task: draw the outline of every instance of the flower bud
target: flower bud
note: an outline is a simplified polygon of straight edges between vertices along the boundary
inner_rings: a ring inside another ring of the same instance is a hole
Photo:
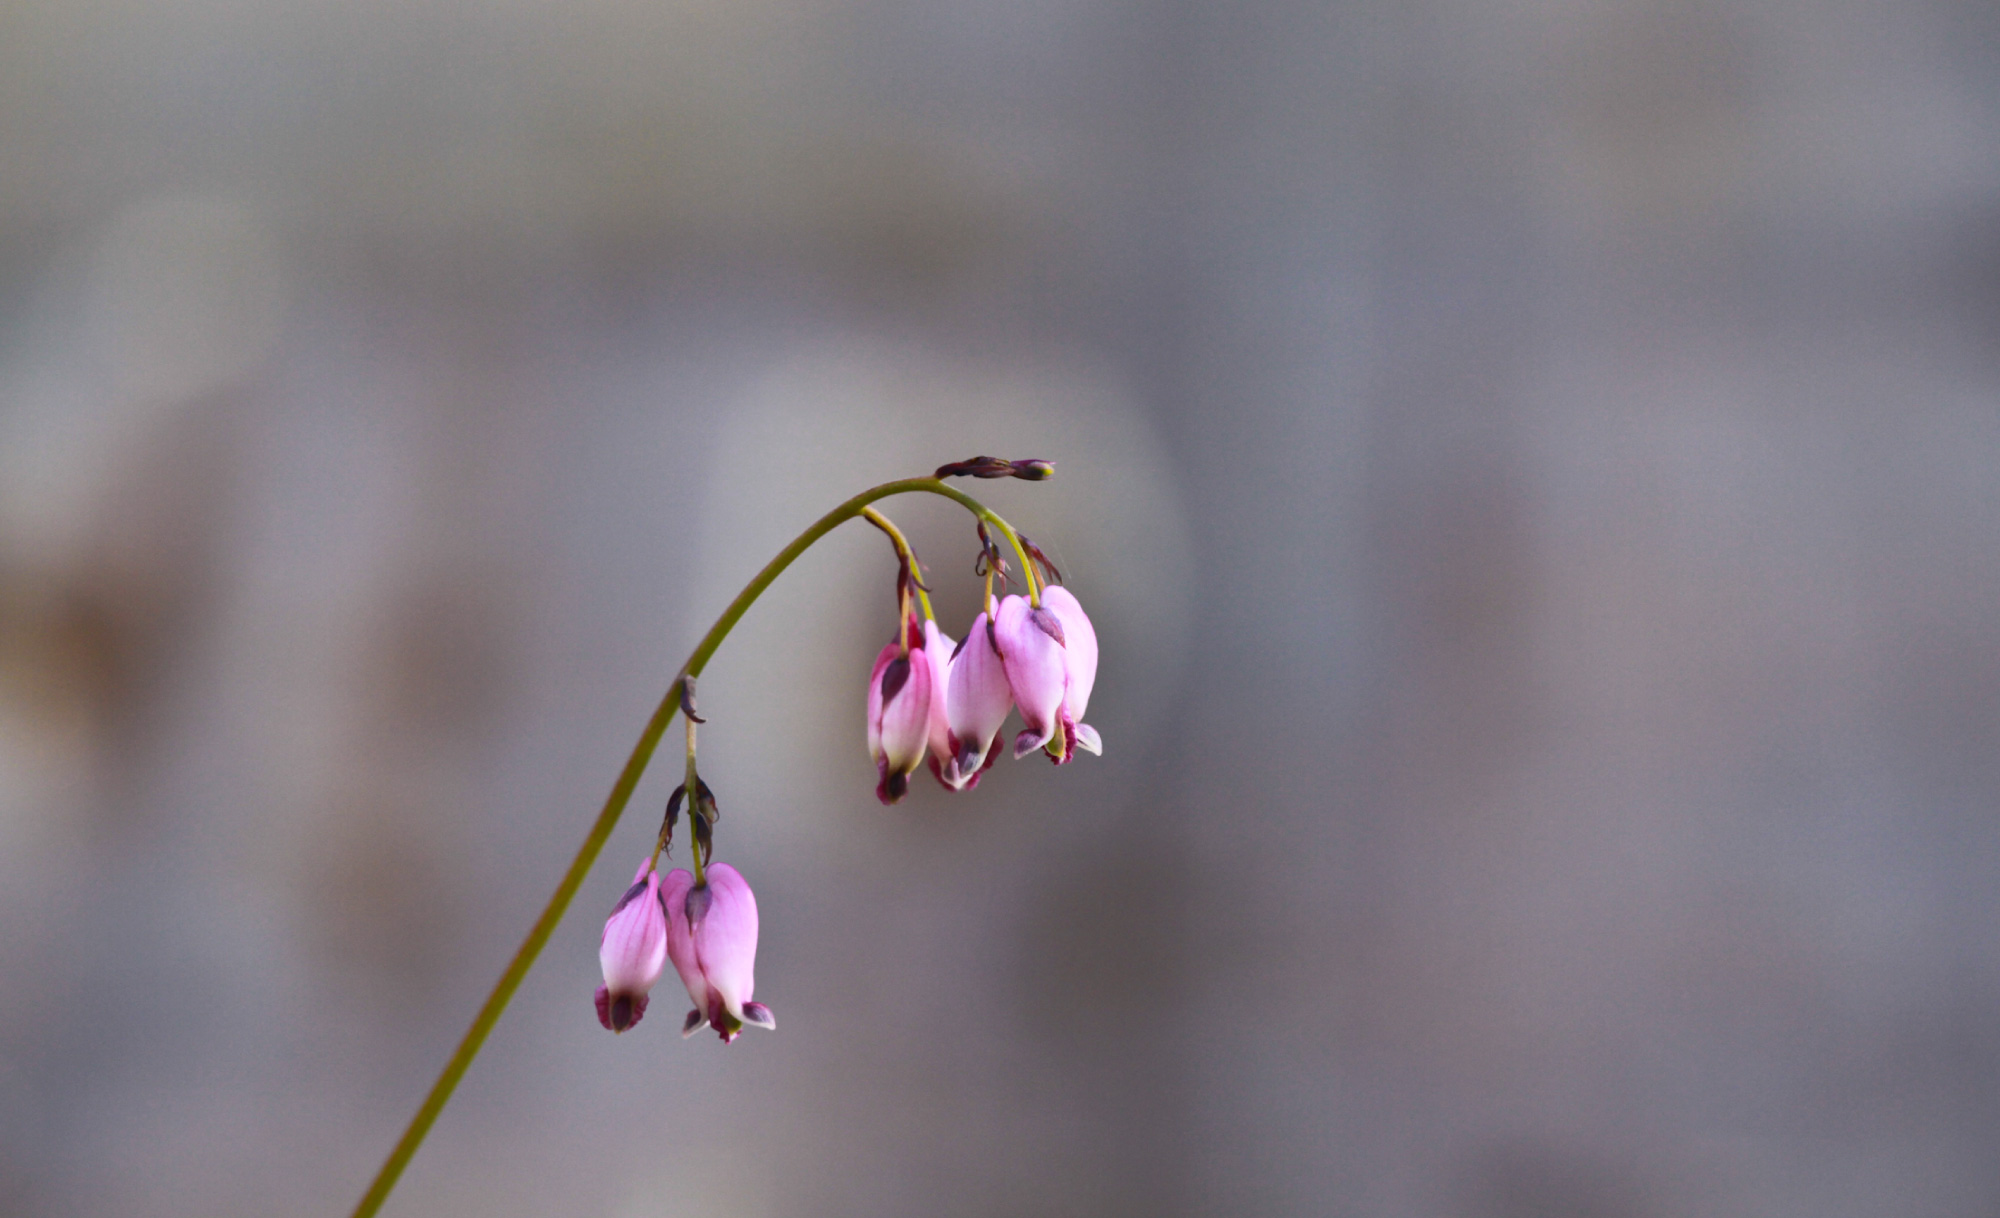
[[[706,883],[697,889],[691,873],[678,869],[669,874],[661,888],[667,923],[667,951],[694,1004],[681,1029],[685,1037],[705,1025],[714,1029],[725,1043],[733,1042],[746,1024],[774,1030],[776,1021],[768,1008],[751,1000],[754,990],[754,965],[758,934],[758,916],[754,896],[746,880],[729,864],[712,864],[706,868]]]
[[[1023,596],[1011,595],[1001,599],[993,635],[1012,696],[1027,729],[1017,735],[1013,753],[1017,759],[1045,745],[1062,729],[1060,717],[1067,681],[1063,627],[1057,615],[1046,606],[1031,606]]]
[[[602,1026],[619,1033],[639,1023],[648,1005],[648,993],[665,968],[668,938],[659,877],[648,860],[642,863],[632,885],[628,888],[604,926],[600,947],[600,960],[604,980],[595,993],[596,1010]]]

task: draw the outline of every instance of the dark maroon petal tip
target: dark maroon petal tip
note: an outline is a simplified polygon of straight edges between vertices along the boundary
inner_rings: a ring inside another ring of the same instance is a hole
[[[897,656],[884,670],[880,683],[882,701],[885,705],[893,700],[908,679],[910,672],[910,663],[907,656]]]
[[[877,794],[881,804],[890,805],[897,803],[907,794],[909,787],[907,774],[898,773],[883,773],[878,783]]]
[[[636,1025],[642,1018],[648,1003],[648,996],[644,994],[609,996],[604,988],[600,987],[598,1001],[601,1022],[609,1029],[621,1033]]]

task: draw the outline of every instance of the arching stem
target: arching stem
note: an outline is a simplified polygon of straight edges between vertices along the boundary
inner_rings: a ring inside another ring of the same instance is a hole
[[[912,548],[903,534],[888,518],[871,507],[864,507],[859,510],[859,515],[886,534],[894,545],[903,564],[910,574],[912,586],[920,603],[926,620],[934,620],[934,615],[927,591],[921,582],[922,572]]]
[[[709,660],[750,606],[802,553],[843,522],[863,513],[873,501],[905,493],[933,493],[953,500],[1003,532],[1013,545],[1028,581],[1031,603],[1040,603],[1034,570],[1012,526],[977,500],[932,476],[887,482],[857,494],[817,520],[775,556],[732,601],[695,648],[648,721],[600,811],[555,890],[353,1212],[353,1218],[372,1218],[380,1209],[553,932],[619,820],[676,711],[680,709],[685,680],[700,676]],[[691,725],[686,812],[697,816]],[[692,844],[698,875],[701,867],[698,844]]]

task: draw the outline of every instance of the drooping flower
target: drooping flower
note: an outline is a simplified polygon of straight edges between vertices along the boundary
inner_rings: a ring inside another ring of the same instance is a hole
[[[1061,713],[1067,682],[1063,624],[1048,606],[1032,606],[1022,596],[1010,595],[1000,601],[992,637],[1000,655],[1007,682],[1026,729],[1016,736],[1013,753],[1017,759],[1045,746],[1061,729]]]
[[[920,645],[905,653],[900,641],[890,643],[880,653],[871,674],[867,698],[867,731],[869,751],[878,769],[878,798],[885,804],[897,803],[908,790],[908,776],[921,764],[929,737],[934,667]],[[909,637],[921,645],[921,628],[910,622]]]
[[[677,869],[668,874],[660,890],[667,921],[666,949],[694,1004],[681,1028],[686,1037],[705,1025],[714,1029],[725,1043],[733,1042],[746,1024],[775,1030],[775,1018],[767,1006],[751,1001],[754,990],[754,965],[758,934],[758,915],[754,895],[744,878],[729,864],[710,864],[705,871],[706,883],[697,888],[689,871]]]
[[[1055,755],[1052,738],[1050,748],[1058,763],[1067,762],[1079,747],[1095,754],[1101,754],[1101,739],[1096,730],[1082,721],[1094,685],[1098,656],[1098,646],[1094,628],[1075,596],[1060,584],[1042,589],[1043,604],[1057,615],[1063,627],[1066,689],[1059,717],[1064,737],[1059,757]]]
[[[602,1026],[619,1033],[639,1023],[647,1007],[649,991],[662,974],[667,956],[668,937],[659,879],[650,859],[642,863],[632,884],[626,891],[606,923],[601,937],[600,960],[605,982],[595,992],[595,1006]]]
[[[950,658],[945,701],[947,728],[945,778],[956,789],[972,789],[999,754],[996,740],[1014,701],[989,615],[982,610]]]

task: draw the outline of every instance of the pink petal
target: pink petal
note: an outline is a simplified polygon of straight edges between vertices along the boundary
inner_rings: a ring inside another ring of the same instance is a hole
[[[1015,594],[1000,601],[994,634],[1012,696],[1027,728],[1015,741],[1016,758],[1045,745],[1059,726],[1067,673],[1059,619],[1048,608],[1033,609],[1024,598]]]
[[[921,763],[928,738],[932,687],[931,663],[921,650],[913,650],[907,659],[899,655],[887,664],[873,686],[874,696],[881,700],[878,762],[886,763],[889,772],[907,775]]]
[[[949,734],[946,713],[949,679],[949,664],[954,645],[953,640],[941,632],[933,620],[924,623],[924,642],[923,653],[931,669],[931,690],[927,737],[927,750],[931,757],[934,769],[951,755],[948,739]]]
[[[1013,706],[1013,696],[986,612],[980,613],[951,661],[951,676],[946,689],[946,714],[950,735],[949,744],[961,783],[971,785],[992,755],[992,743]]]
[[[694,932],[694,945],[714,1003],[717,999],[737,1022],[744,1021],[744,1005],[754,994],[754,966],[758,935],[758,914],[754,896],[745,879],[729,864],[714,864],[707,868],[706,878],[712,893],[711,907]]]
[[[1062,623],[1065,637],[1065,659],[1067,683],[1065,707],[1074,721],[1081,723],[1094,685],[1098,659],[1098,643],[1092,624],[1073,594],[1060,584],[1042,589],[1043,603],[1057,614]]]
[[[600,943],[600,963],[606,987],[614,1003],[619,999],[646,995],[664,968],[667,948],[665,919],[658,899],[659,879],[647,863],[642,863],[639,874],[605,924]]]
[[[709,999],[709,987],[701,969],[692,933],[688,925],[685,906],[687,895],[693,886],[693,875],[685,869],[675,869],[662,880],[660,892],[667,923],[667,952],[697,1011],[706,1011]]]
[[[881,690],[882,677],[889,664],[900,655],[900,647],[893,641],[879,653],[870,675],[867,693],[867,747],[871,760],[882,756],[881,725],[883,705]]]

